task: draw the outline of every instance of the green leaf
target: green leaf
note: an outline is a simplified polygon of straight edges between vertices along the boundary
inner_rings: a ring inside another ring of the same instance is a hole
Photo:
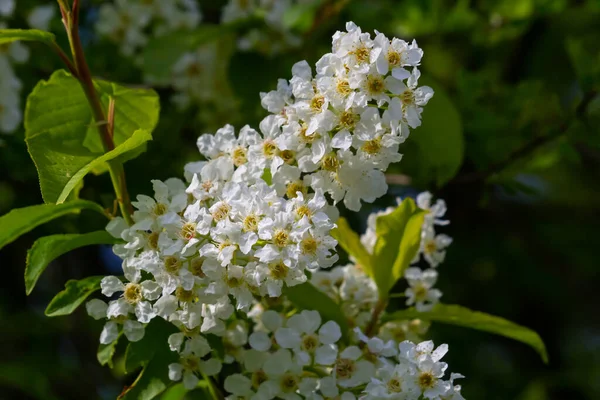
[[[350,328],[346,319],[339,305],[334,300],[311,284],[307,282],[302,284],[290,287],[284,287],[283,294],[300,310],[315,310],[319,312],[324,322],[331,320],[337,322],[341,329],[344,340],[348,341],[348,335]]]
[[[491,333],[507,337],[527,344],[537,351],[545,363],[548,363],[548,356],[544,343],[538,334],[530,329],[516,324],[503,318],[494,316],[480,312],[473,311],[467,308],[456,305],[437,304],[430,312],[418,312],[413,308],[396,312],[386,315],[381,319],[384,321],[401,320],[417,318],[423,320],[455,325]]]
[[[386,297],[396,282],[403,276],[404,272],[417,253],[420,245],[421,233],[425,212],[419,209],[411,198],[406,198],[392,213],[379,216],[376,221],[376,230],[377,238],[372,257],[373,275],[381,297]]]
[[[83,303],[90,294],[100,289],[100,283],[103,277],[104,276],[93,276],[78,280],[68,280],[64,290],[60,292],[55,296],[47,307],[45,311],[46,316],[53,317],[58,316],[69,315]]]
[[[91,167],[87,166],[105,153],[85,95],[77,80],[65,71],[57,71],[46,81],[41,81],[34,89],[27,99],[24,122],[27,147],[38,171],[42,196],[46,203],[53,203],[60,199],[64,200],[70,190],[64,190],[67,184],[71,185],[78,182],[74,177],[80,170],[98,172],[106,169],[104,162],[96,162]],[[158,121],[159,109],[159,99],[154,91],[145,89],[129,89],[109,82],[94,81],[102,103],[106,111],[110,97],[114,99],[115,108],[114,125],[114,141],[117,148],[128,140],[139,129],[151,132]],[[138,149],[143,147],[132,147],[131,142],[126,145],[129,149],[114,150],[118,160],[122,162],[139,153]]]
[[[80,200],[74,201],[58,205],[51,204],[39,205],[10,210],[10,212],[0,217],[0,249],[13,241],[20,236],[30,231],[36,227],[59,217],[85,209],[96,211],[102,215],[106,215],[102,207],[96,203],[90,201]]]
[[[55,41],[55,37],[52,33],[40,30],[32,29],[27,30],[21,29],[0,29],[0,45],[3,44],[10,43],[14,41],[37,41],[45,43],[51,45],[53,45]]]
[[[183,400],[188,392],[188,390],[184,387],[182,383],[177,383],[165,391],[160,398],[162,400]]]
[[[425,107],[422,116],[422,125],[412,131],[410,136],[401,147],[401,151],[404,155],[401,162],[393,166],[391,172],[395,169],[410,176],[416,185],[425,187],[432,184],[441,186],[455,176],[461,166],[464,155],[464,143],[462,123],[460,115],[454,103],[441,86],[423,77],[419,83],[423,85],[429,85],[434,89],[435,93],[433,97]]]
[[[171,351],[168,344],[168,337],[173,333],[178,332],[177,328],[173,325],[159,318],[154,318],[146,328],[144,338],[137,342],[130,343],[127,348],[125,366],[127,372],[130,372],[142,366],[144,367],[140,374],[134,383],[120,399],[125,400],[148,400],[154,398],[167,389],[171,382],[168,376],[168,365],[178,360],[177,352]]]
[[[100,344],[97,353],[97,358],[99,363],[103,366],[107,365],[111,368],[113,368],[113,362],[112,360],[121,334],[120,333],[116,340],[111,343],[107,344]]]
[[[106,163],[122,155],[127,152],[132,151],[149,141],[153,139],[150,133],[144,130],[137,130],[127,139],[113,150],[95,159],[76,172],[66,184],[55,203],[63,203],[68,197],[71,192],[83,178],[86,175],[93,170],[101,168]]]
[[[25,274],[25,284],[27,296],[31,293],[39,278],[50,262],[62,255],[74,249],[90,245],[101,244],[114,244],[120,241],[105,231],[98,231],[84,234],[75,234],[55,235],[43,237],[37,240],[30,249],[27,254]]]
[[[365,273],[366,273],[371,277],[373,277],[373,266],[371,256],[364,247],[360,241],[359,235],[351,229],[346,219],[341,218],[336,222],[337,227],[331,231],[331,236],[338,241],[338,244],[350,255],[354,257]]]

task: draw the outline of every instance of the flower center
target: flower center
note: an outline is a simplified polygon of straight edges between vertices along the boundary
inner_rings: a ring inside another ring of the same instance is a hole
[[[303,125],[299,131],[299,135],[302,141],[308,144],[312,143],[313,142],[319,137],[320,137],[317,132],[313,132],[310,136],[306,134],[307,130],[307,126]]]
[[[299,381],[298,377],[292,374],[288,373],[287,373],[282,376],[281,381],[281,388],[283,392],[287,393],[291,393],[295,392],[298,388],[298,385]]]
[[[238,146],[233,150],[232,155],[233,162],[236,167],[238,167],[246,163],[247,161],[247,154],[246,149],[240,146]]]
[[[395,377],[389,380],[387,384],[387,387],[389,391],[394,393],[398,393],[402,392],[401,381],[399,378]]]
[[[423,284],[418,283],[413,289],[415,296],[416,299],[419,300],[425,300],[428,292],[427,288],[422,285]]]
[[[375,95],[383,93],[385,89],[385,82],[381,76],[377,75],[369,75],[367,78],[367,88],[368,92],[372,95]]]
[[[424,252],[427,254],[432,254],[438,249],[434,240],[428,240],[425,244],[424,248]]]
[[[390,50],[387,55],[387,60],[390,66],[396,66],[400,65],[401,61],[401,55],[397,51],[391,50]]]
[[[226,284],[231,288],[236,288],[242,286],[243,282],[243,281],[241,278],[232,276],[227,276],[226,280]]]
[[[288,184],[286,188],[286,195],[289,199],[296,198],[297,196],[297,192],[300,192],[304,194],[306,193],[306,189],[304,186],[302,181],[293,181]]]
[[[420,387],[424,389],[432,388],[435,384],[436,382],[436,378],[429,372],[424,372],[419,375],[418,381]]]
[[[195,276],[200,278],[204,278],[206,276],[202,268],[204,262],[204,258],[196,258],[191,261],[190,268],[190,272]]]
[[[191,371],[195,371],[199,370],[200,365],[200,361],[199,357],[194,356],[190,355],[191,356],[187,356],[180,359],[180,362],[186,370]]]
[[[178,273],[181,267],[181,262],[177,258],[172,256],[167,256],[164,261],[164,265],[165,269],[168,273],[173,275]]]
[[[325,104],[325,100],[324,96],[320,95],[315,95],[310,102],[310,108],[315,112],[319,112],[321,111],[324,104]]]
[[[277,147],[273,140],[269,139],[266,139],[263,143],[263,153],[267,158],[271,158],[275,155],[277,151]]]
[[[316,239],[311,236],[309,236],[301,241],[301,250],[303,254],[315,255],[317,251],[318,245],[318,243]]]
[[[222,202],[213,210],[212,215],[213,219],[218,222],[226,218],[229,213],[231,209],[231,208],[227,203],[223,202]]]
[[[259,217],[254,214],[250,214],[244,218],[243,225],[243,230],[247,232],[254,231],[258,230]]]
[[[340,126],[345,129],[350,130],[354,129],[355,126],[358,121],[359,117],[359,116],[350,111],[344,111],[340,116]]]
[[[252,380],[252,385],[254,388],[258,388],[261,384],[268,380],[268,378],[266,374],[263,370],[257,370],[252,373],[251,382]]]
[[[314,335],[306,335],[302,340],[301,344],[301,348],[305,351],[311,353],[315,351],[319,344],[319,342],[318,338]]]
[[[164,204],[160,203],[156,203],[152,211],[153,215],[158,216],[160,216],[166,213],[167,209],[167,206]]]
[[[159,233],[156,232],[152,232],[148,237],[148,243],[151,248],[156,250],[158,247],[158,245]]]
[[[283,151],[279,151],[279,155],[283,160],[286,164],[290,165],[294,163],[295,159],[295,153],[291,150],[281,150]]]
[[[325,170],[332,172],[336,172],[338,169],[340,164],[339,161],[336,156],[335,153],[331,153],[324,156],[322,162],[322,168]]]
[[[352,89],[351,89],[348,81],[346,80],[341,79],[337,81],[336,88],[337,92],[345,96],[352,92]]]
[[[192,239],[196,236],[196,224],[192,222],[187,222],[182,226],[180,234],[183,239],[188,241]]]
[[[352,52],[356,58],[359,64],[360,63],[368,62],[370,57],[370,49],[363,44],[361,43],[359,47],[358,47]]]
[[[411,89],[406,89],[401,95],[400,93],[400,98],[403,104],[405,105],[409,105],[414,104],[415,100],[414,99],[414,94]]]
[[[353,375],[356,370],[356,366],[354,360],[343,358],[341,358],[336,361],[335,369],[337,377],[341,379],[348,379]]]
[[[284,247],[288,244],[289,240],[289,232],[285,230],[281,229],[277,229],[279,230],[276,230],[273,236],[273,241],[277,247]]]
[[[126,302],[133,305],[137,303],[143,299],[141,285],[131,282],[125,286],[125,288],[123,296]]]
[[[310,219],[312,216],[312,212],[308,206],[309,205],[303,204],[296,209],[296,214],[298,217],[300,219],[305,216],[306,216]]]
[[[175,292],[175,295],[179,301],[184,302],[193,302],[196,298],[196,297],[195,293],[191,290],[186,290],[182,287],[178,287]]]
[[[288,274],[289,269],[281,260],[280,262],[269,264],[269,268],[271,277],[278,280],[282,280],[286,278]]]
[[[381,145],[381,138],[377,138],[372,140],[368,141],[363,144],[362,149],[365,153],[372,155],[378,154],[380,151],[382,146]]]

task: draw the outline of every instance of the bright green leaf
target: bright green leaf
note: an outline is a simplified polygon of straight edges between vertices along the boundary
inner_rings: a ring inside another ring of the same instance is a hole
[[[347,321],[339,305],[334,300],[311,284],[307,282],[299,285],[284,288],[283,293],[299,310],[315,310],[319,312],[324,322],[331,320],[337,322],[341,329],[344,340],[348,340],[348,334],[350,329]]]
[[[331,231],[331,236],[338,241],[338,244],[350,255],[354,257],[364,272],[373,278],[373,267],[371,257],[360,241],[359,235],[351,229],[346,219],[341,218],[336,222],[337,227]]]
[[[100,289],[100,283],[103,277],[104,276],[93,276],[78,280],[68,280],[65,286],[65,289],[57,294],[52,300],[45,310],[45,314],[50,317],[69,315],[83,303],[90,294]]]
[[[172,386],[163,393],[160,398],[162,400],[183,400],[188,392],[188,390],[184,387],[182,383],[178,383]]]
[[[98,231],[84,234],[77,234],[55,235],[43,237],[37,240],[29,250],[27,254],[25,274],[25,282],[26,292],[29,296],[39,278],[50,262],[62,255],[74,249],[85,246],[97,244],[114,244],[120,242],[105,231]]]
[[[460,115],[454,103],[442,87],[423,77],[418,84],[431,86],[435,91],[434,96],[424,108],[422,116],[422,125],[414,130],[400,149],[404,155],[401,162],[393,166],[392,170],[397,169],[411,177],[414,183],[420,186],[426,186],[432,184],[441,186],[455,176],[462,164],[464,153],[464,142],[462,124]]]
[[[287,8],[283,15],[282,22],[288,29],[295,29],[301,32],[306,32],[311,28],[315,20],[316,14],[322,4],[319,2],[310,2],[306,3],[299,3]]]
[[[64,199],[69,192],[64,190],[67,184],[78,183],[73,178],[76,173],[83,169],[87,170],[88,165],[104,153],[93,117],[85,95],[77,80],[65,71],[57,71],[46,81],[41,81],[34,89],[27,100],[24,122],[27,147],[38,171],[42,196],[46,203],[54,203],[60,198]],[[109,97],[115,100],[114,141],[117,147],[123,144],[139,129],[151,132],[158,121],[159,109],[159,99],[154,91],[143,89],[131,89],[102,81],[95,81],[104,109],[108,108]],[[122,162],[139,153],[141,146],[129,151],[117,150],[118,160]],[[103,170],[105,163],[96,163],[91,167],[96,172]]]
[[[52,33],[40,30],[32,29],[27,30],[21,29],[0,29],[0,44],[10,43],[14,41],[36,41],[45,43],[51,45],[55,42],[55,37]]]
[[[104,215],[104,211],[100,205],[90,201],[80,200],[74,201],[58,205],[52,204],[38,205],[11,210],[10,212],[0,217],[0,249],[13,241],[20,236],[30,231],[36,227],[59,217],[85,209],[96,211]]]
[[[411,198],[406,198],[392,213],[379,216],[376,221],[376,228],[377,240],[373,251],[372,262],[374,279],[378,287],[380,296],[385,297],[399,279],[403,276],[404,272],[417,253],[420,245],[421,233],[425,212],[419,209]]]
[[[106,163],[130,151],[133,151],[140,146],[150,140],[152,140],[152,136],[149,132],[142,130],[137,130],[127,139],[113,150],[95,159],[76,172],[67,183],[55,203],[61,203],[65,201],[71,192],[82,179],[86,175],[93,170],[101,167]]]
[[[113,362],[112,360],[121,334],[119,334],[118,338],[112,342],[108,344],[100,344],[97,353],[97,357],[98,361],[102,366],[107,365],[111,368],[113,367]]]
[[[527,344],[537,351],[545,363],[548,363],[548,356],[544,343],[538,334],[530,329],[516,324],[503,318],[494,316],[480,312],[473,311],[464,307],[456,305],[437,304],[430,312],[418,312],[413,308],[406,310],[398,311],[384,316],[383,321],[402,320],[417,318],[423,320],[455,325],[496,334],[510,338]]]

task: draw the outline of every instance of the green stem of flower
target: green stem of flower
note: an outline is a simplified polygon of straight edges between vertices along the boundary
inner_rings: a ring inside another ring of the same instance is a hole
[[[214,400],[223,400],[224,398],[223,394],[220,391],[216,386],[210,377],[202,373],[203,378],[207,383],[209,391]]]
[[[107,121],[103,108],[95,88],[91,73],[87,63],[80,38],[78,25],[79,17],[79,0],[74,0],[70,11],[64,1],[59,0],[59,4],[63,15],[63,22],[66,28],[75,65],[67,62],[67,66],[70,70],[75,71],[74,77],[77,78],[83,90],[90,105],[103,146],[106,152],[112,151],[115,147],[110,127],[114,121]],[[123,165],[120,162],[114,161],[108,162],[111,179],[120,209],[122,215],[128,224],[132,225],[130,197],[128,193]]]

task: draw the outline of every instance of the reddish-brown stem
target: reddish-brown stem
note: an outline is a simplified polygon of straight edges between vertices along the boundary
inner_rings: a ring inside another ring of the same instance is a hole
[[[381,314],[387,306],[387,298],[382,298],[376,304],[370,321],[365,329],[365,335],[368,337],[372,337],[375,333],[375,331],[378,325]]]

